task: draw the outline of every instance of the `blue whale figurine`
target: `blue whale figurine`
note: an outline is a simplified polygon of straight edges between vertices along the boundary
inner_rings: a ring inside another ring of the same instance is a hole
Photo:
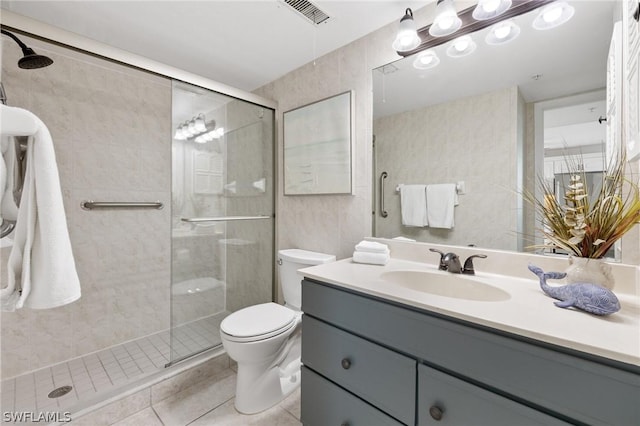
[[[561,279],[565,277],[566,273],[552,272],[545,273],[542,269],[529,263],[528,269],[539,277],[541,289],[548,295],[560,301],[553,304],[561,308],[565,308],[574,307],[596,315],[609,315],[619,311],[621,307],[618,299],[612,291],[597,285],[589,283],[577,283],[556,287],[549,286],[546,282],[547,279]]]

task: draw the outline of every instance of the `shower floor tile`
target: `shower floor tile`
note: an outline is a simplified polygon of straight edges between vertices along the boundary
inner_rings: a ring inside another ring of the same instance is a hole
[[[2,412],[25,413],[39,413],[64,412],[84,400],[96,397],[99,393],[111,391],[155,372],[162,370],[169,361],[202,351],[221,343],[219,335],[220,322],[229,313],[220,313],[180,326],[173,330],[173,337],[168,330],[125,343],[3,381],[0,385]],[[49,398],[48,393],[61,386],[72,386],[71,392],[57,398]],[[173,339],[173,358],[171,352],[171,343]]]

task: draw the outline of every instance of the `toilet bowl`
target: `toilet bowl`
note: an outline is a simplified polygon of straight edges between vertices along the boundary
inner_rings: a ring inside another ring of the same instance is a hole
[[[297,274],[297,270],[309,266],[335,261],[335,256],[298,249],[290,249],[278,251],[278,262],[285,306],[270,302],[247,307],[233,313],[223,320],[220,327],[222,343],[230,358],[237,362],[237,376],[235,406],[238,411],[245,414],[253,414],[271,407],[282,400],[300,385],[300,365],[301,281],[302,277]]]

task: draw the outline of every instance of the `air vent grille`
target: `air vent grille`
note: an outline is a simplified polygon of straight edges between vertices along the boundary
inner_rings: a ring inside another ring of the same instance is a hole
[[[306,0],[284,0],[284,2],[305,17],[312,23],[318,25],[322,23],[327,21],[330,17],[324,12],[312,3]]]

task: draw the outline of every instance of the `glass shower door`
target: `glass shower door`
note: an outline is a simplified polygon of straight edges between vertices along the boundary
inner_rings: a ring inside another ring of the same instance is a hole
[[[220,344],[219,324],[227,315],[246,306],[271,301],[273,297],[274,240],[273,145],[274,110],[181,82],[173,82],[173,128],[175,132],[172,147],[172,277],[171,300],[171,363],[176,362]]]

